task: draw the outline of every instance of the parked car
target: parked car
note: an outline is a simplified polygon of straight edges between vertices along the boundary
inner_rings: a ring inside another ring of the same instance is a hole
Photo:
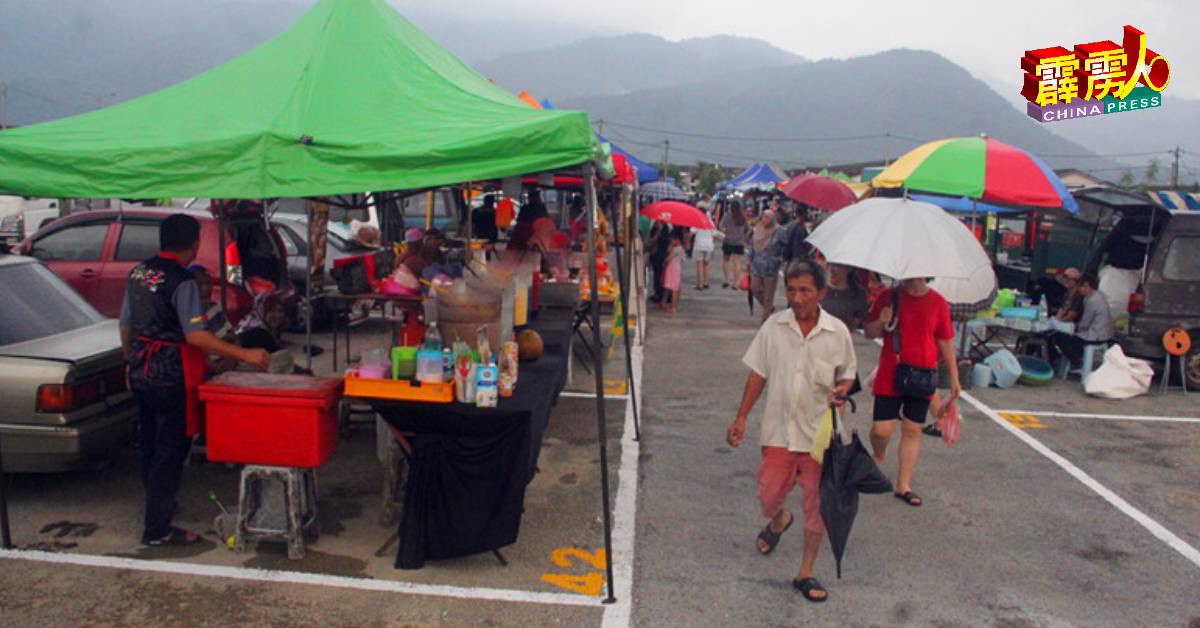
[[[119,317],[127,275],[136,264],[159,252],[158,226],[169,215],[182,212],[194,216],[201,224],[200,248],[196,261],[216,274],[220,264],[220,241],[216,219],[207,211],[172,208],[133,208],[121,210],[93,210],[70,215],[48,225],[22,242],[20,252],[43,262],[105,316]],[[228,264],[230,282],[225,296],[230,320],[235,323],[251,309],[252,290],[273,289],[281,293],[291,312],[295,309],[296,295],[286,270],[286,255],[283,242],[258,213],[244,213],[227,216],[226,243],[236,243],[241,264]],[[220,285],[214,285],[214,301],[220,301]]]
[[[5,208],[0,216],[0,241],[15,244],[19,243],[32,233],[58,219],[60,214],[57,200],[37,199],[29,200],[18,197],[2,197],[8,201],[3,204]]]
[[[106,459],[133,437],[137,412],[135,402],[127,389],[117,321],[104,317],[53,272],[33,258],[0,255],[0,351],[0,444],[5,472],[54,472],[86,467]]]
[[[1188,331],[1191,338],[1191,350],[1184,359],[1188,388],[1200,391],[1200,213],[1192,211],[1176,211],[1160,210],[1157,215],[1163,226],[1150,243],[1147,266],[1143,281],[1131,297],[1129,304],[1130,321],[1128,334],[1121,340],[1122,348],[1127,354],[1152,360],[1161,365],[1165,354],[1162,340],[1167,330],[1180,327]]]

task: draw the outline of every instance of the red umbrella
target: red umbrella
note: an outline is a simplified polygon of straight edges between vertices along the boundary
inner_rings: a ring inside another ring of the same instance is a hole
[[[660,201],[644,207],[640,213],[650,219],[681,227],[691,227],[699,229],[715,229],[714,224],[707,214],[694,206],[679,201]]]
[[[835,211],[857,202],[857,194],[842,182],[829,177],[812,174],[802,174],[790,179],[781,186],[781,190],[791,199],[818,209],[828,211]]]

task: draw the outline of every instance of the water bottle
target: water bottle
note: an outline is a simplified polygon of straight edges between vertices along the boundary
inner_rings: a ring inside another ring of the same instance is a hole
[[[1039,301],[1038,307],[1039,319],[1047,319],[1049,315],[1048,310],[1048,306],[1046,297],[1043,293]]]
[[[430,321],[427,326],[424,337],[424,348],[441,352],[443,343],[438,330],[436,321]]]

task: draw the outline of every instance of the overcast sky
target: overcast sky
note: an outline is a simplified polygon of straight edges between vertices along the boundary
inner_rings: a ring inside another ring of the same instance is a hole
[[[1036,1],[916,0],[877,2],[778,0],[502,0],[494,3],[475,0],[439,0],[434,7],[453,14],[510,20],[524,16],[534,19],[592,26],[615,32],[649,32],[672,40],[720,34],[734,34],[764,39],[779,47],[811,59],[852,57],[898,47],[929,49],[942,54],[1008,95],[1020,90],[1021,75],[1018,64],[1024,50],[1059,45],[1070,48],[1077,44],[1107,39],[1120,43],[1123,25],[1130,24],[1147,33],[1149,47],[1166,57],[1171,64],[1171,82],[1165,94],[1200,99],[1200,79],[1196,76],[1200,60],[1200,3],[1195,0],[1048,0]],[[407,0],[392,0],[399,7],[429,4]]]

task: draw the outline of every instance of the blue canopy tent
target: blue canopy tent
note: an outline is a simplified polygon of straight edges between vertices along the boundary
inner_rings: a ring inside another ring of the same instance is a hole
[[[927,202],[938,206],[950,212],[961,213],[973,213],[983,214],[992,213],[1003,214],[1024,212],[1026,209],[995,205],[962,197],[953,197],[913,193],[909,192],[908,198],[919,201]]]
[[[618,154],[623,155],[629,164],[634,167],[637,174],[638,183],[642,184],[660,180],[660,174],[655,168],[640,160],[630,153],[602,135],[598,133],[597,137],[600,142],[609,144],[613,154]],[[556,109],[552,102],[547,99],[542,99],[540,102],[542,108],[547,110]]]
[[[720,184],[719,188],[723,190],[735,190],[744,192],[756,190],[774,190],[780,182],[785,181],[787,177],[771,166],[765,163],[754,163],[739,175]]]

